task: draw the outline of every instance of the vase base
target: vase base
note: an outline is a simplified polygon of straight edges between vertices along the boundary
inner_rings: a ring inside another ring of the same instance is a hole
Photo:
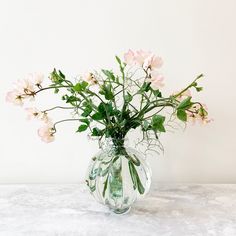
[[[112,209],[113,213],[118,214],[125,214],[129,212],[131,208],[132,207],[126,207],[128,208],[120,209]]]

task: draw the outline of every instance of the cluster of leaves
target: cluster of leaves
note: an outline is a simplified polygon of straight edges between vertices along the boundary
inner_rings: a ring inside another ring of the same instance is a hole
[[[67,93],[62,96],[62,100],[73,107],[79,116],[78,119],[80,124],[76,132],[82,132],[89,129],[92,135],[100,138],[105,137],[110,137],[114,139],[123,139],[130,129],[134,129],[140,126],[143,133],[153,132],[157,139],[159,133],[166,131],[165,124],[166,117],[160,113],[165,107],[171,107],[179,120],[186,122],[188,118],[187,112],[193,105],[192,98],[188,97],[180,102],[177,96],[164,97],[159,89],[155,90],[151,87],[151,83],[146,80],[150,77],[148,70],[143,70],[143,79],[138,81],[134,78],[135,73],[131,75],[126,73],[126,64],[121,61],[119,57],[115,57],[120,69],[120,75],[115,75],[112,70],[105,69],[101,70],[102,76],[102,81],[94,76],[98,81],[95,86],[100,90],[94,92],[91,85],[88,81],[81,79],[73,83],[66,79],[65,75],[59,70],[54,69],[50,76],[52,83],[50,87],[54,89],[55,93],[59,92],[60,88],[67,88]],[[202,87],[198,87],[197,80],[203,76],[201,75],[182,91],[183,92],[192,87],[201,92]],[[137,107],[134,101],[137,95],[140,102]],[[204,109],[201,105],[201,111],[203,115],[207,115]],[[129,88],[136,87],[134,91]]]

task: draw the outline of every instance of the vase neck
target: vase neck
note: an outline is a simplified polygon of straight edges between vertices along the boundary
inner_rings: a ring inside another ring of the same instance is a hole
[[[106,138],[104,142],[102,144],[102,149],[124,149],[125,147],[125,142],[128,140],[125,138]]]

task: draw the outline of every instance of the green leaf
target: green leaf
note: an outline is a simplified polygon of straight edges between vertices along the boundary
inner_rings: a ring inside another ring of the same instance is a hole
[[[190,108],[192,105],[191,98],[193,97],[188,97],[182,101],[178,106],[177,109],[185,109],[183,110]]]
[[[199,115],[203,117],[207,116],[208,114],[208,112],[202,107],[200,107],[198,111]]]
[[[143,92],[147,92],[152,88],[150,87],[151,83],[149,82],[144,82],[142,86],[138,92],[140,94],[145,93]]]
[[[54,91],[55,95],[56,94],[59,92],[59,88],[55,88]]]
[[[84,81],[77,83],[73,88],[73,90],[76,92],[81,92],[85,90],[88,85],[89,84],[85,81]]]
[[[104,186],[102,194],[104,198],[105,197],[105,193],[107,188],[108,182],[108,175],[105,182],[104,181]]]
[[[98,92],[103,95],[104,95],[107,100],[112,100],[114,97],[112,90],[112,88],[110,84],[105,85],[105,84],[101,86],[101,90]]]
[[[93,128],[92,132],[92,136],[102,136],[103,132],[103,131],[96,127],[94,128]]]
[[[103,74],[105,74],[110,80],[115,81],[115,77],[112,71],[102,69],[101,72],[102,70]]]
[[[157,131],[164,132],[165,132],[165,128],[163,124],[164,124],[165,118],[164,116],[160,115],[154,115],[152,118],[152,123],[151,121],[153,129]]]
[[[142,129],[145,131],[147,131],[149,129],[150,125],[148,121],[146,120],[145,119],[142,125]]]
[[[64,79],[65,79],[65,75],[59,70],[59,76]]]
[[[195,87],[198,93],[199,92],[203,90],[203,87]]]
[[[80,122],[81,120],[81,122],[86,124],[87,125],[91,124],[90,123],[90,121],[89,120],[85,118],[86,119],[79,119]]]
[[[185,110],[179,109],[177,111],[177,116],[180,120],[185,122],[186,120],[187,122],[187,112],[186,114]]]
[[[94,114],[90,117],[94,120],[100,120],[104,119],[104,115],[102,113],[98,112]]]
[[[89,126],[85,124],[81,124],[83,125],[80,125],[77,131],[77,132],[81,132],[85,131],[88,127]]]
[[[142,184],[136,169],[134,165],[130,160],[129,163],[128,163],[131,176],[131,177],[133,184],[134,189],[138,188],[138,190],[140,194],[144,194],[145,190]]]
[[[80,115],[86,117],[92,112],[92,107],[89,105],[87,105],[84,110],[84,112]]]
[[[128,164],[131,177],[133,184],[134,191],[137,187],[137,182],[133,172],[132,163],[133,162],[129,161]]]
[[[131,102],[133,98],[131,94],[129,93],[127,93],[127,96],[126,94],[124,98],[126,103],[127,103]]]
[[[54,68],[53,72],[51,72],[50,77],[51,81],[55,83],[56,84],[61,84],[64,80],[64,78],[60,76],[60,72],[56,72],[58,71]]]
[[[158,90],[154,90],[152,89],[153,94],[157,97],[162,97],[162,93]]]
[[[116,60],[121,67],[121,63],[122,63],[120,58],[117,56],[115,56]]]

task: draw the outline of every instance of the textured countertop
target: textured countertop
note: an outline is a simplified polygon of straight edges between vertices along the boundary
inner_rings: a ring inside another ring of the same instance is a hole
[[[25,185],[0,185],[0,236],[91,236],[104,236],[109,235],[116,236],[138,235],[145,236],[159,235],[162,236],[203,236],[207,235],[214,236],[236,236],[236,185],[227,185],[173,184],[163,185],[153,184],[151,191],[147,196],[134,204],[130,212],[125,215],[115,215],[109,211],[106,207],[97,203],[89,193],[86,186],[82,184],[41,184]]]

